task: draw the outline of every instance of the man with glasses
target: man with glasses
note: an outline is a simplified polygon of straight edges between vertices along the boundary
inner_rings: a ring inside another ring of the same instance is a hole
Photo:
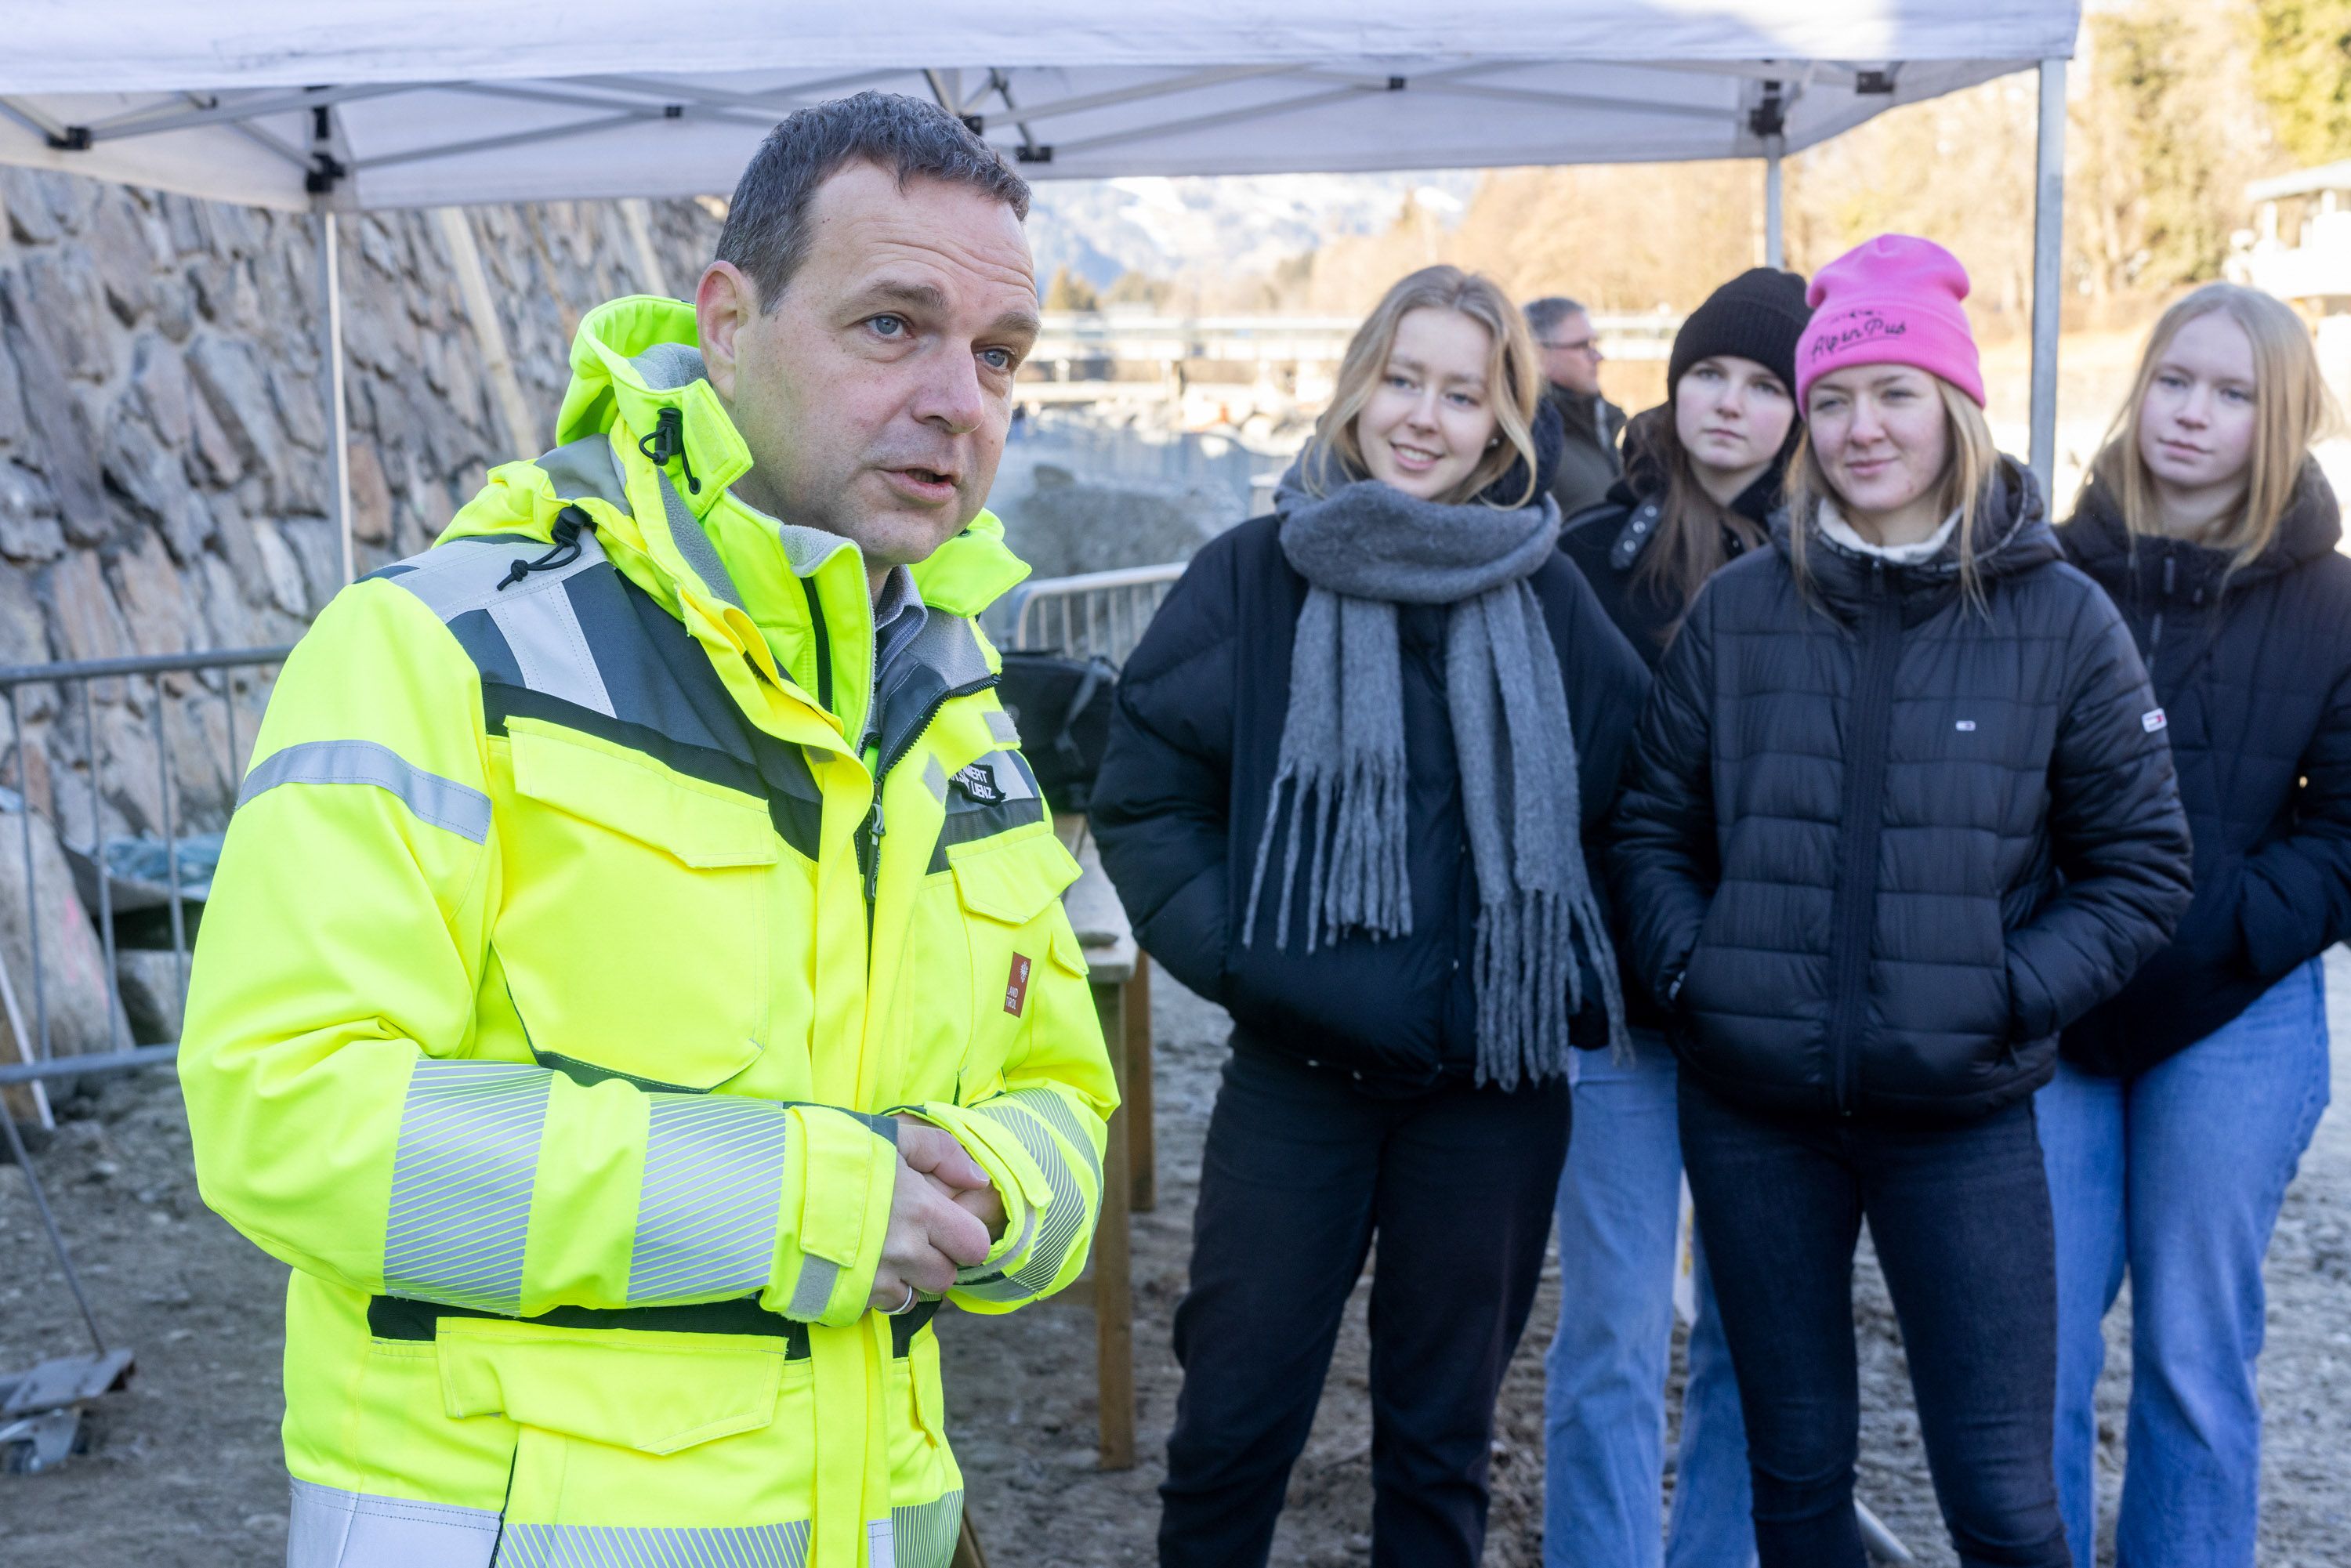
[[[1552,492],[1565,517],[1601,501],[1623,469],[1617,444],[1626,418],[1623,410],[1602,396],[1598,370],[1604,357],[1593,323],[1583,306],[1571,298],[1553,296],[1534,301],[1524,308],[1525,318],[1541,353],[1542,369],[1549,385],[1547,395],[1563,419],[1568,446],[1552,482]]]

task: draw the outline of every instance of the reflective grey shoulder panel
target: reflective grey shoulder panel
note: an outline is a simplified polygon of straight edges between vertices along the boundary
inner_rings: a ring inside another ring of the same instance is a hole
[[[388,747],[367,740],[343,739],[298,743],[274,753],[254,767],[243,783],[236,804],[240,809],[261,794],[284,784],[350,784],[372,786],[396,796],[418,819],[481,844],[486,840],[491,821],[491,802],[482,791],[414,767]]]
[[[286,1559],[287,1568],[489,1568],[498,1539],[500,1517],[496,1511],[449,1504],[373,1495],[319,1485],[296,1478],[291,1480],[291,1503]]]
[[[581,530],[579,558],[562,566],[540,570],[502,590],[498,584],[507,578],[517,556],[534,557],[546,553],[550,547],[537,540],[488,538],[459,539],[442,544],[397,564],[410,570],[393,574],[386,568],[384,580],[421,599],[444,623],[467,612],[541,594],[571,577],[607,563],[607,558],[590,531]]]

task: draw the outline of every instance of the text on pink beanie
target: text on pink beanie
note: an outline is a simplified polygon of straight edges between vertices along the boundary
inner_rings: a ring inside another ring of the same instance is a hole
[[[1977,348],[1962,305],[1970,287],[1966,269],[1949,251],[1928,239],[1889,233],[1868,240],[1817,271],[1806,294],[1815,312],[1798,345],[1796,369],[1798,407],[1804,407],[1811,385],[1821,376],[1850,365],[1899,364],[1926,371],[1955,385],[1981,407],[1985,397]]]

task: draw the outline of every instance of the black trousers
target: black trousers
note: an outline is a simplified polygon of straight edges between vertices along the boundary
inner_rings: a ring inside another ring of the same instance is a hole
[[[1477,1568],[1485,1535],[1493,1405],[1533,1301],[1568,1136],[1571,1100],[1564,1082],[1510,1093],[1452,1083],[1408,1099],[1378,1099],[1356,1092],[1344,1071],[1311,1068],[1241,1045],[1227,1066],[1207,1134],[1188,1291],[1175,1317],[1175,1346],[1186,1373],[1169,1446],[1158,1549],[1165,1568],[1247,1568],[1266,1563],[1290,1470],[1308,1438],[1346,1301],[1376,1233],[1379,1253],[1370,1302],[1374,1568]]]
[[[1760,1115],[1711,1092],[1683,1074],[1679,1103],[1682,1152],[1746,1416],[1758,1549],[1762,1568],[1862,1568],[1865,1559],[1852,1505],[1858,1442],[1858,1385],[1851,1264],[1865,1216],[1898,1317],[1936,1496],[1962,1564],[2067,1568],[2052,1458],[2055,1363],[2054,1246],[2049,1197],[2031,1101],[1959,1127],[1908,1128]]]

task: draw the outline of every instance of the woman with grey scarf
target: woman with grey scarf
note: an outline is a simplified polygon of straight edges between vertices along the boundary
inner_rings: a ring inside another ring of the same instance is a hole
[[[1532,1301],[1569,1130],[1572,1051],[1622,1045],[1625,1027],[1605,894],[1586,869],[1585,837],[1605,815],[1647,674],[1557,545],[1560,519],[1546,486],[1562,444],[1521,317],[1491,281],[1439,266],[1398,283],[1350,343],[1331,406],[1277,494],[1277,513],[1239,526],[1200,551],[1127,664],[1092,807],[1102,858],[1145,947],[1178,981],[1231,1011],[1233,1043],[1205,1149],[1189,1289],[1176,1314],[1176,1351],[1186,1370],[1163,1492],[1163,1565],[1264,1563],[1291,1467],[1310,1429],[1343,1309],[1376,1239],[1371,1365],[1374,1565],[1474,1566],[1483,1547],[1493,1401]]]

